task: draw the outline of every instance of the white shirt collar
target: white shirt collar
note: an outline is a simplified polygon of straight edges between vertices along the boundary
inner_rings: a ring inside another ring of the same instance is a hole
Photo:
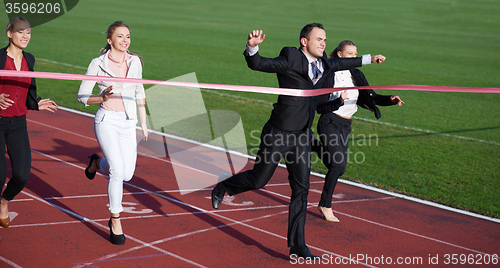
[[[301,48],[302,53],[306,56],[306,57],[309,63],[310,64],[315,61],[317,62],[318,66],[319,69],[320,67],[319,68],[320,64],[322,67],[322,61],[318,59],[315,60],[311,57],[305,53],[304,52]]]
[[[324,72],[323,62],[318,58],[315,60],[309,56],[301,49],[302,53],[306,56],[307,59],[309,64],[308,65],[308,74],[311,79],[315,75],[313,75],[311,63],[314,62],[318,63],[317,64],[317,68],[322,72]]]

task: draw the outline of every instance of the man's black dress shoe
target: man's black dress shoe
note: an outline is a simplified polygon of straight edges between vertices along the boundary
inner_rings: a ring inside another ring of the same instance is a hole
[[[212,205],[214,209],[218,209],[220,206],[222,202],[225,192],[226,192],[223,185],[221,185],[220,181],[214,188],[211,195],[212,201]]]
[[[309,251],[308,247],[304,245],[304,246],[291,247],[290,250],[289,256],[292,257],[293,254],[295,256],[293,257],[298,257],[314,259],[321,259],[321,257],[319,256],[314,255]]]

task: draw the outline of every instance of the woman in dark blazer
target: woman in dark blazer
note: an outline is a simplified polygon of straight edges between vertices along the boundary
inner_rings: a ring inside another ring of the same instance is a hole
[[[49,99],[43,99],[37,98],[35,78],[7,77],[0,77],[0,184],[2,188],[5,183],[7,175],[7,166],[5,154],[5,148],[7,148],[12,168],[12,176],[2,194],[0,202],[0,226],[7,228],[10,223],[8,208],[8,203],[19,193],[23,190],[30,176],[31,160],[31,152],[28,135],[26,120],[26,115],[28,110],[47,110],[53,113],[57,108],[56,103]],[[4,70],[33,71],[35,60],[34,56],[23,51],[29,43],[31,36],[31,27],[29,23],[25,18],[15,17],[8,22],[6,29],[6,33],[9,39],[9,45],[0,50],[0,69]]]
[[[338,179],[345,171],[348,158],[348,141],[351,130],[351,117],[357,110],[358,105],[373,112],[378,120],[382,116],[376,105],[387,106],[397,104],[401,106],[404,102],[397,96],[390,96],[378,95],[372,90],[360,90],[354,89],[334,92],[320,96],[319,103],[316,110],[321,115],[317,127],[318,135],[323,146],[322,150],[318,143],[313,140],[313,149],[321,158],[325,165],[329,170],[326,175],[325,182],[318,208],[323,216],[328,221],[336,222],[340,221],[333,214],[331,207],[333,193]],[[359,70],[355,68],[345,71],[338,71],[328,77],[325,83],[328,87],[334,87],[336,88],[343,87],[368,86],[369,85],[363,73]],[[348,40],[344,40],[338,46],[329,56],[329,58],[351,58],[357,56],[357,49],[353,42]]]

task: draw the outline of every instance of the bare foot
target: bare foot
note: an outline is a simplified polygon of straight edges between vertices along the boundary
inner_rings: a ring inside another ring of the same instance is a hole
[[[333,222],[339,222],[338,218],[335,217],[331,208],[321,207],[323,206],[318,206],[318,208],[320,211],[325,220]]]

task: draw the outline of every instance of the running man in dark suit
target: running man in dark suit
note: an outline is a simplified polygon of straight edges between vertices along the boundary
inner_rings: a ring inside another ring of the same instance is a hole
[[[310,252],[305,243],[304,230],[307,208],[307,198],[309,187],[311,141],[310,130],[315,114],[318,97],[302,97],[279,95],[269,120],[263,127],[260,146],[253,169],[235,175],[225,180],[221,174],[218,183],[212,192],[212,204],[215,209],[220,208],[225,192],[232,195],[264,187],[271,178],[281,159],[284,158],[289,174],[289,182],[292,190],[291,201],[289,207],[288,232],[287,237],[290,254],[296,257],[311,258],[317,257]],[[322,25],[318,23],[313,23],[305,26],[300,32],[300,48],[284,47],[277,58],[268,58],[258,55],[258,46],[266,38],[261,30],[253,30],[248,37],[247,48],[244,53],[248,66],[253,70],[271,73],[276,73],[280,88],[292,88],[304,90],[308,90],[321,88],[325,80],[333,71],[350,69],[374,62],[382,63],[386,58],[381,55],[371,57],[367,55],[355,58],[327,59],[324,51],[326,44],[326,34]]]

